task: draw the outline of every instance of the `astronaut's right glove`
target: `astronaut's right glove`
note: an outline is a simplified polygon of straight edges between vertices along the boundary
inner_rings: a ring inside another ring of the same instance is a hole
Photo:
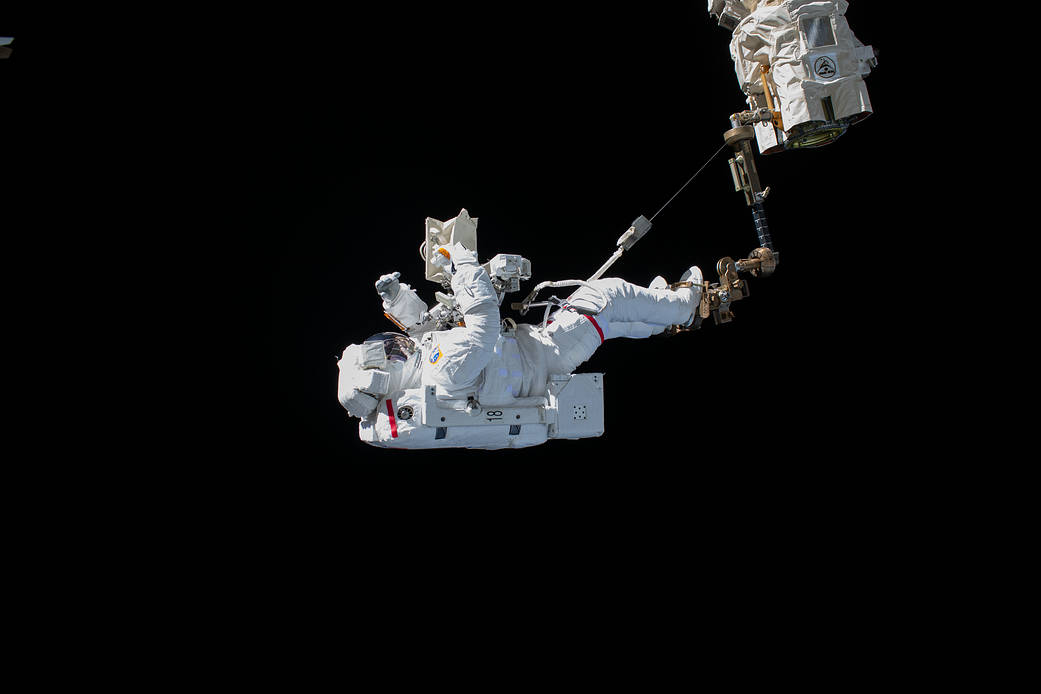
[[[431,264],[442,269],[442,271],[447,277],[451,277],[453,273],[452,268],[452,263],[451,248],[448,246],[439,246],[434,250],[430,260]]]

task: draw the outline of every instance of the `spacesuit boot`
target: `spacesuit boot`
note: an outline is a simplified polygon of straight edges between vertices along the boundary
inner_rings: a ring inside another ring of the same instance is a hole
[[[680,282],[691,281],[696,287],[700,287],[703,280],[702,274],[700,268],[693,264],[681,277]],[[695,313],[691,315],[690,319],[682,323],[677,323],[682,327],[687,327],[693,323],[701,293],[699,289],[689,288],[678,288],[691,292],[695,294],[692,298]],[[667,290],[670,284],[660,275],[654,278],[647,288],[654,290]]]
[[[681,275],[680,282],[685,282],[690,281],[693,287],[687,288],[677,288],[677,292],[681,291],[691,293],[692,310],[690,318],[683,323],[677,324],[683,327],[688,327],[694,322],[701,299],[703,277],[700,269],[697,265],[693,265]]]

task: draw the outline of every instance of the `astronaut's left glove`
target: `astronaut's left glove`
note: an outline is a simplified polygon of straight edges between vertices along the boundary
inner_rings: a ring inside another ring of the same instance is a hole
[[[382,299],[383,310],[407,331],[413,330],[423,322],[423,315],[427,310],[427,306],[409,285],[400,282],[400,271],[382,275],[375,285],[376,289]]]
[[[362,418],[371,414],[375,409],[380,398],[388,392],[390,385],[390,373],[383,369],[386,365],[386,357],[382,343],[364,343],[360,345],[349,345],[344,351],[339,361],[338,400],[350,415]]]

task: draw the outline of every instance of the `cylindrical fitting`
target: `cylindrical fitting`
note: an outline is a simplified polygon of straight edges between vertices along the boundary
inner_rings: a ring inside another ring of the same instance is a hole
[[[741,175],[738,169],[736,160],[732,157],[728,162],[730,167],[735,188],[735,192],[741,192],[743,189],[743,185],[741,179]]]
[[[732,128],[724,133],[724,139],[727,144],[737,149],[742,141],[752,140],[755,136],[754,128],[746,125]]]

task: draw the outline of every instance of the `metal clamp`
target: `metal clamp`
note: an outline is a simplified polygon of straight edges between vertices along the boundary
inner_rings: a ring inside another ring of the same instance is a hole
[[[736,261],[729,257],[725,257],[719,260],[716,267],[720,282],[710,284],[707,280],[700,283],[702,291],[699,306],[692,323],[688,326],[672,325],[665,332],[670,335],[700,329],[703,320],[711,316],[717,325],[731,322],[734,318],[732,304],[749,296],[750,292],[748,281],[740,277],[739,272],[747,272],[754,276],[768,276],[774,272],[779,261],[778,254],[766,248],[757,248],[746,258]],[[695,283],[687,281],[670,284],[669,289],[693,287]]]

